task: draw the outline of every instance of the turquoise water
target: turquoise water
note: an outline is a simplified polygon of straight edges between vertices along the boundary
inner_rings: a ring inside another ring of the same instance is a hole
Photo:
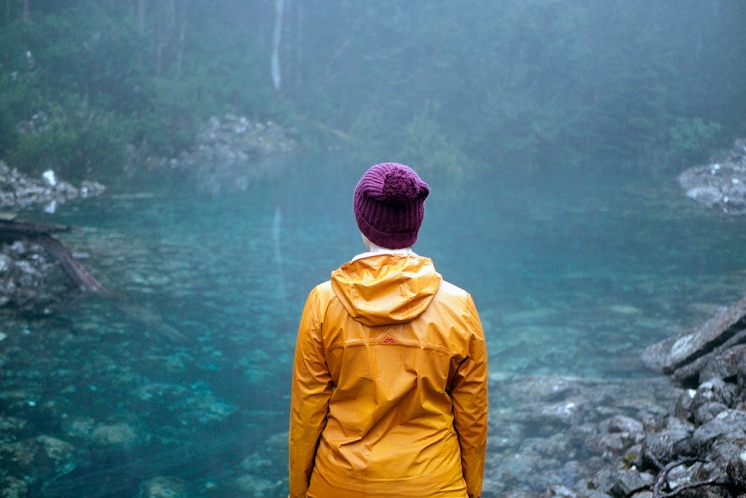
[[[236,184],[229,176],[207,186],[202,178],[139,182],[97,198],[65,204],[53,215],[33,211],[24,215],[84,228],[60,237],[117,297],[67,300],[40,316],[16,317],[6,323],[3,408],[29,419],[24,435],[51,434],[81,449],[75,470],[63,469],[34,482],[41,496],[133,496],[141,482],[153,476],[177,476],[194,496],[286,496],[285,436],[290,373],[297,322],[308,290],[338,266],[363,249],[351,212],[351,192],[364,167],[341,172],[319,161],[291,160],[274,179]],[[746,293],[746,220],[707,210],[685,197],[670,177],[579,175],[573,177],[514,180],[504,178],[462,183],[432,180],[424,225],[415,251],[432,257],[445,278],[473,293],[488,339],[492,372],[620,378],[649,375],[637,359],[642,348],[704,319]],[[191,340],[183,344],[167,340],[173,329]]]

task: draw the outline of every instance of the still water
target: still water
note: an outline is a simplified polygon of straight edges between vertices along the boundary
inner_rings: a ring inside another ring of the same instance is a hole
[[[21,469],[17,472],[38,473],[32,496],[133,497],[143,481],[158,476],[176,476],[193,496],[286,496],[286,430],[290,371],[297,323],[307,292],[339,265],[363,250],[351,211],[352,188],[365,166],[343,169],[319,160],[291,160],[279,176],[255,182],[236,182],[229,176],[208,182],[203,178],[157,179],[107,191],[104,196],[63,205],[53,214],[29,211],[22,216],[84,228],[59,237],[116,296],[70,299],[39,315],[4,319],[2,408],[5,413],[28,421],[13,437],[53,436],[78,448],[66,468]],[[429,180],[432,188],[416,252],[432,257],[445,278],[473,293],[487,336],[492,372],[618,378],[648,375],[637,359],[642,348],[710,316],[717,307],[729,304],[746,294],[746,235],[744,219],[706,210],[685,197],[672,178],[578,174],[572,177],[468,182]],[[190,339],[184,343],[168,340],[173,330]]]

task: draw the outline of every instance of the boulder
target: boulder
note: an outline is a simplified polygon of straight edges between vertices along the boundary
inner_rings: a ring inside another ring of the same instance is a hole
[[[746,298],[744,298],[723,310],[702,324],[691,328],[676,336],[664,340],[647,347],[641,355],[642,362],[649,368],[670,375],[682,384],[697,384],[701,381],[709,380],[705,376],[720,376],[725,378],[736,377],[743,362],[744,348],[746,344]]]

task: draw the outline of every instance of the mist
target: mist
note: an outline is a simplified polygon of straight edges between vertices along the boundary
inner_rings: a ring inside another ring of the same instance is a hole
[[[738,0],[498,0],[494,1],[232,0],[6,0],[0,13],[0,493],[21,497],[287,497],[287,434],[290,382],[298,320],[309,290],[364,249],[352,211],[352,192],[361,174],[375,163],[394,161],[412,166],[432,188],[415,252],[432,258],[439,274],[472,294],[484,327],[490,362],[490,431],[483,497],[618,496],[625,482],[640,484],[633,492],[675,492],[675,480],[654,488],[678,457],[689,484],[696,485],[705,471],[724,494],[744,491],[716,465],[689,462],[691,456],[725,463],[725,456],[706,453],[710,447],[737,448],[732,442],[683,448],[712,413],[692,409],[690,392],[709,393],[690,377],[672,380],[641,359],[649,347],[691,331],[746,295],[746,233],[742,226],[746,197],[746,2]],[[732,415],[744,412],[736,372],[722,378]],[[39,244],[54,237],[56,257]],[[666,437],[680,442],[659,449]]]

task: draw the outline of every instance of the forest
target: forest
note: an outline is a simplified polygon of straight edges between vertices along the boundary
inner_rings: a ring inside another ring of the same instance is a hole
[[[456,176],[504,173],[531,175],[570,170],[674,172],[703,161],[746,132],[746,3],[741,0],[428,0],[416,1],[382,0],[5,0],[0,16],[0,160],[31,175],[52,167],[66,178],[111,178],[119,175],[126,161],[150,156],[173,157],[192,146],[200,125],[211,116],[233,114],[278,123],[294,134],[306,151],[346,150],[352,159],[367,163],[394,159],[437,174]]]

